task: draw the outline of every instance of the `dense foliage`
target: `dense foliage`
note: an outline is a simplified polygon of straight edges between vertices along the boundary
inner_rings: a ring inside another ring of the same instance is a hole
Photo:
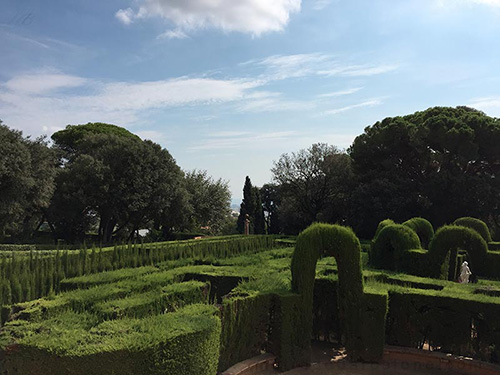
[[[62,239],[68,243],[96,242],[106,243],[131,239],[137,235],[139,229],[151,229],[151,239],[170,239],[174,231],[189,231],[199,233],[203,227],[206,233],[219,234],[227,227],[230,216],[230,194],[227,182],[213,179],[204,171],[183,172],[167,150],[149,140],[144,141],[124,128],[105,123],[90,123],[83,125],[69,125],[64,129],[53,134],[54,145],[50,149],[43,138],[34,140],[23,138],[21,133],[12,130],[0,124],[0,241],[18,242],[53,241]]]
[[[55,159],[54,153],[49,149],[44,139],[40,138],[33,140],[23,137],[21,132],[10,129],[0,121],[0,241],[4,240],[6,236],[18,238],[29,238],[33,232],[42,223],[44,216],[43,212],[49,204],[54,189]]]
[[[387,118],[365,129],[364,133],[356,138],[349,151],[355,172],[359,179],[359,184],[353,192],[351,203],[353,211],[351,223],[363,237],[374,231],[378,222],[388,216],[400,222],[416,215],[428,218],[436,227],[451,222],[465,213],[479,218],[497,217],[499,208],[498,196],[500,192],[500,150],[498,146],[500,139],[500,120],[487,116],[483,113],[467,107],[448,108],[444,107],[436,107],[409,115]]]
[[[252,185],[250,178],[247,175],[246,177],[243,189],[243,199],[240,208],[240,212],[237,221],[237,228],[239,233],[244,233],[245,229],[245,220],[249,219],[249,234],[265,234],[266,232],[264,214],[260,192],[259,188]]]
[[[452,223],[456,225],[468,227],[477,231],[486,242],[491,242],[492,240],[490,232],[488,227],[485,222],[482,221],[478,219],[470,217],[463,217],[456,220]]]
[[[317,143],[307,149],[303,149],[295,153],[281,155],[280,159],[275,162],[271,171],[273,175],[273,181],[279,186],[280,198],[280,216],[282,229],[286,233],[297,233],[312,223],[317,221],[335,223],[344,223],[347,219],[349,200],[348,202],[349,192],[352,187],[353,179],[350,157],[335,147],[322,143]]]

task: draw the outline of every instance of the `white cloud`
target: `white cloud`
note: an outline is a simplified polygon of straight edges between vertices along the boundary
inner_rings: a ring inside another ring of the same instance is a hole
[[[322,67],[326,68],[331,56],[319,53],[312,53],[310,54],[282,55],[275,55],[256,62],[260,66],[265,66],[269,71],[265,74],[271,77],[269,79],[284,79],[298,77],[315,74]],[[250,64],[255,62],[249,62]]]
[[[23,129],[34,135],[40,134],[44,126],[48,129],[64,126],[68,124],[85,123],[91,121],[102,121],[126,125],[136,121],[140,112],[149,109],[198,104],[199,105],[236,101],[244,99],[248,92],[262,84],[258,81],[240,80],[220,80],[204,78],[182,78],[138,83],[122,82],[106,83],[69,75],[53,73],[54,74],[24,75],[13,78],[0,86],[0,112],[4,121],[10,125]],[[57,90],[65,88],[74,89],[70,96]]]
[[[332,115],[348,111],[354,109],[364,107],[371,107],[380,105],[384,102],[380,99],[371,99],[360,103],[347,106],[330,110],[325,111],[321,114],[328,115]]]
[[[397,70],[400,66],[393,64],[395,65],[338,65],[328,70],[319,71],[318,73],[321,75],[334,76],[336,75],[352,77],[369,76],[381,74]]]
[[[310,75],[331,76],[356,77],[364,77],[382,74],[397,70],[400,66],[397,64],[355,64],[342,62],[330,55],[319,53],[313,53],[309,54],[281,55],[271,56],[262,60],[252,61],[242,64],[247,65],[252,64],[268,68],[264,75],[269,80],[278,80],[290,78],[297,78]]]
[[[238,110],[244,112],[265,112],[288,111],[306,110],[314,107],[313,103],[302,101],[283,99],[281,93],[262,91],[250,94],[245,97],[245,101],[236,107]]]
[[[226,132],[226,135],[219,133],[216,137],[213,134],[188,148],[191,151],[220,150],[229,149],[241,149],[249,146],[263,148],[269,147],[275,145],[277,141],[282,142],[299,137],[299,133],[295,131],[281,131],[277,132],[258,133],[242,132]]]
[[[322,94],[318,95],[318,97],[335,97],[349,95],[357,92],[363,89],[363,87],[358,87],[356,88],[348,89],[334,92]]]
[[[472,100],[469,106],[482,111],[491,116],[500,117],[500,97],[487,97],[483,98],[479,98]]]
[[[461,6],[469,4],[476,4],[490,6],[495,7],[499,7],[500,9],[500,0],[436,0],[436,5],[437,5],[442,8],[447,8]]]
[[[133,10],[130,8],[126,8],[128,9],[122,9],[118,10],[115,14],[115,17],[121,22],[126,25],[130,25],[133,22],[135,14]]]
[[[140,5],[137,11],[133,12],[130,8],[124,10],[120,9],[115,16],[128,25],[135,19],[141,19],[153,17],[160,17],[169,21],[180,29],[187,31],[199,29],[210,28],[246,33],[258,36],[267,32],[282,31],[289,21],[290,15],[300,11],[301,5],[301,0],[237,0],[140,0]]]
[[[316,0],[313,6],[313,9],[316,10],[321,10],[325,8],[332,3],[333,0]]]
[[[81,86],[87,81],[83,78],[59,73],[42,73],[28,74],[18,76],[11,79],[3,85],[10,91],[31,94],[44,94],[56,90],[66,88],[71,88]]]
[[[168,30],[165,32],[159,35],[158,35],[157,39],[183,39],[188,38],[188,35],[181,30],[180,29],[176,29],[174,30]]]

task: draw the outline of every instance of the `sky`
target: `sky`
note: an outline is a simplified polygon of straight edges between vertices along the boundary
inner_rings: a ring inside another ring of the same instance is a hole
[[[241,200],[245,176],[249,175],[254,185],[259,186],[272,181],[271,168],[283,153],[292,153],[322,141],[345,150],[365,128],[386,117],[409,114],[435,106],[468,105],[500,118],[500,0],[133,0],[90,1],[86,0],[2,0],[0,16],[0,119],[10,128],[22,131],[25,136],[50,135],[68,125],[103,122],[121,126],[168,149],[183,170],[207,170],[211,176],[228,181],[235,202]]]

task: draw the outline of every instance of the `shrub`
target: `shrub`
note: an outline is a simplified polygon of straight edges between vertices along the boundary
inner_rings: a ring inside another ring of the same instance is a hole
[[[61,374],[66,375],[79,375],[90,374],[103,375],[114,374],[131,375],[135,374],[154,375],[166,374],[191,375],[216,375],[219,353],[220,319],[215,316],[218,310],[214,306],[200,305],[191,305],[175,313],[159,315],[140,320],[128,318],[101,323],[94,327],[95,321],[88,313],[81,314],[67,313],[60,317],[38,323],[13,324],[9,323],[4,327],[0,341],[8,346],[0,349],[2,356],[1,367],[4,374],[43,375]],[[15,347],[21,350],[10,350]]]
[[[374,237],[374,241],[376,239],[381,230],[385,227],[389,225],[392,225],[397,224],[391,219],[386,219],[382,221],[378,224]]]
[[[223,371],[236,363],[255,356],[261,354],[261,351],[267,349],[267,334],[270,323],[270,315],[272,298],[272,294],[266,294],[252,293],[251,295],[235,296],[223,300],[222,307],[222,326],[221,343],[219,365],[219,371]]]
[[[488,272],[487,257],[488,259],[487,248],[487,244],[477,231],[463,226],[450,225],[439,228],[431,242],[428,255],[429,277],[448,279],[450,275],[450,263],[454,274],[457,255],[459,249],[467,251],[469,258],[471,271],[478,275],[486,275]]]
[[[373,242],[370,254],[369,263],[372,267],[390,270],[402,270],[403,266],[403,259],[407,251],[414,249],[420,249],[421,246],[419,238],[415,232],[407,226],[396,224],[390,224],[392,225],[387,225],[382,229]]]
[[[299,341],[295,343],[297,349],[292,350],[289,354],[295,356],[285,361],[289,363],[302,364],[310,361],[310,339],[312,331],[312,319],[313,297],[316,264],[319,257],[324,256],[335,256],[337,262],[339,284],[338,293],[340,314],[343,318],[343,333],[345,337],[345,346],[350,359],[356,361],[373,361],[381,359],[378,355],[382,350],[378,346],[380,340],[373,340],[369,337],[372,333],[366,327],[363,322],[366,301],[363,289],[363,280],[361,270],[361,251],[359,241],[351,229],[337,225],[321,224],[313,224],[299,235],[292,259],[292,292],[299,294],[301,299],[300,310],[291,316],[294,321],[291,329],[297,330]],[[384,319],[376,322],[377,327],[384,326]]]
[[[484,221],[475,218],[469,217],[463,217],[456,220],[453,224],[470,228],[476,230],[486,242],[491,242],[492,240],[490,232],[488,227]]]
[[[431,240],[434,235],[434,230],[432,224],[427,220],[423,218],[419,217],[414,217],[404,222],[403,225],[407,226],[415,231],[419,237],[421,244],[423,248],[428,249]]]

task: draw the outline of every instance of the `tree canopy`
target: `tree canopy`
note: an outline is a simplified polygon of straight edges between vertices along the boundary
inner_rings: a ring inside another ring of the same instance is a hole
[[[4,239],[6,235],[16,238],[25,239],[30,236],[43,217],[43,209],[48,206],[54,189],[55,157],[52,151],[48,148],[44,138],[31,139],[23,137],[21,132],[10,129],[0,121],[0,240]]]
[[[379,221],[387,217],[401,222],[413,216],[421,216],[428,219],[436,226],[451,222],[459,216],[472,216],[486,218],[498,210],[500,159],[500,120],[490,117],[479,111],[465,107],[436,107],[409,115],[387,118],[365,129],[364,133],[357,137],[349,150],[355,172],[359,179],[359,184],[353,193],[352,205],[353,209],[352,222],[362,235],[373,231]]]
[[[297,233],[315,221],[334,222],[345,222],[347,215],[348,196],[353,180],[350,159],[348,155],[337,148],[323,143],[318,143],[294,153],[282,155],[272,168],[273,180],[279,187],[281,198],[279,214],[283,229],[288,233]]]

